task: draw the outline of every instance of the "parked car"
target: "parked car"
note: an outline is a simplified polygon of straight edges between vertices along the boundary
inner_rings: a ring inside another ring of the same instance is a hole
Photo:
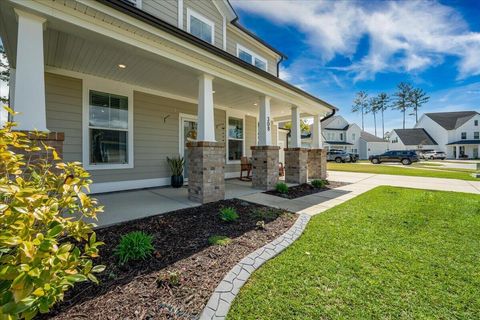
[[[334,161],[338,163],[350,162],[351,160],[350,154],[343,150],[331,150],[327,152],[327,161]]]
[[[392,150],[384,153],[380,155],[374,155],[369,157],[369,160],[374,164],[378,164],[384,162],[400,162],[404,165],[409,165],[413,162],[415,162],[419,161],[418,157],[415,151],[406,151],[402,150],[400,151]]]
[[[422,153],[422,158],[425,159],[435,160],[436,159],[445,160],[446,158],[446,153],[442,151],[430,151]]]

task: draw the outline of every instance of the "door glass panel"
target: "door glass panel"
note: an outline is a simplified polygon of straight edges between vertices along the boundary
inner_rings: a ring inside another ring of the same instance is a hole
[[[192,141],[196,141],[197,139],[197,123],[196,121],[188,120],[183,120],[183,128],[184,156],[184,161],[185,159],[184,168],[184,179],[188,178],[188,174],[189,170],[188,165],[188,153],[189,151],[187,147],[187,143]]]

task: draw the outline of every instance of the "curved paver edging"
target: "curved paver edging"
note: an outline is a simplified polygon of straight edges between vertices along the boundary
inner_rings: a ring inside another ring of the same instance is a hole
[[[306,214],[300,214],[299,218],[289,230],[276,239],[246,256],[236,265],[230,270],[217,287],[207,303],[200,316],[200,320],[219,319],[225,319],[234,299],[238,294],[240,290],[252,273],[267,261],[273,258],[298,239],[303,232],[311,216]]]

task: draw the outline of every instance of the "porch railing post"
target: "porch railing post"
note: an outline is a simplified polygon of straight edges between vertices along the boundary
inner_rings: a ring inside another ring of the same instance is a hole
[[[297,148],[301,147],[301,135],[300,120],[300,116],[298,108],[296,106],[292,106],[291,109],[291,143],[290,147],[293,148]]]
[[[213,76],[203,74],[199,77],[198,94],[198,130],[197,141],[204,141],[215,142],[214,119],[213,89]]]
[[[270,96],[262,96],[260,101],[259,124],[259,131],[258,146],[268,146],[272,145],[271,121],[270,114]]]

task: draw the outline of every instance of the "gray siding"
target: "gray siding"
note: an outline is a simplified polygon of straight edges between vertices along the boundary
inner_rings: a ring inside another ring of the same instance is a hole
[[[178,0],[142,0],[142,10],[151,14],[175,26],[178,26]]]
[[[237,56],[237,43],[244,47],[250,50],[268,61],[267,71],[275,75],[277,74],[277,65],[275,56],[266,49],[260,46],[256,46],[245,40],[230,30],[230,28],[236,28],[234,27],[227,27],[227,52],[233,55]]]
[[[82,81],[78,79],[47,73],[45,75],[46,97],[46,105],[47,127],[50,131],[59,132],[64,132],[65,136],[64,147],[64,161],[81,161],[82,157]]]
[[[202,15],[206,18],[210,20],[215,24],[214,41],[214,45],[222,49],[223,49],[223,19],[222,15],[212,1],[198,0],[184,0],[184,30],[187,31],[187,7]]]

